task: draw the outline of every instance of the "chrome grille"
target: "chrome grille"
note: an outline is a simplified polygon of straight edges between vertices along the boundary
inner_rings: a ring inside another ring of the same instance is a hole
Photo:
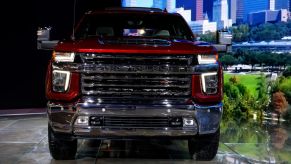
[[[167,117],[113,117],[105,116],[104,119],[104,124],[102,125],[109,127],[127,128],[136,127],[140,127],[144,128],[147,127],[151,128],[156,127],[169,127],[169,121]]]
[[[114,96],[123,97],[174,97],[189,97],[191,94],[191,80],[192,66],[196,61],[194,60],[192,55],[175,55],[171,56],[159,55],[135,55],[115,54],[117,55],[109,54],[91,54],[93,53],[85,54],[86,53],[80,55],[83,63],[82,74],[82,93],[85,95],[95,95],[105,97],[110,97]]]

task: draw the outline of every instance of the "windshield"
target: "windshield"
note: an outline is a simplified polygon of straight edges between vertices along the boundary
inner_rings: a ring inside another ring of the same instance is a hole
[[[193,40],[193,36],[187,24],[182,17],[176,15],[152,14],[128,13],[105,13],[100,14],[88,15],[83,21],[77,30],[75,34],[77,39],[84,39],[90,37],[136,37],[155,38],[176,39],[180,39]]]

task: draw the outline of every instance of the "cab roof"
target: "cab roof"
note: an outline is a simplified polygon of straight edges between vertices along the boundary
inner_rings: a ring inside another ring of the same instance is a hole
[[[90,14],[107,13],[134,13],[151,14],[155,14],[176,15],[180,15],[177,13],[168,13],[166,9],[163,10],[158,8],[154,8],[138,7],[112,7],[110,8],[106,8],[101,10],[97,10],[91,11],[86,12],[86,14]]]

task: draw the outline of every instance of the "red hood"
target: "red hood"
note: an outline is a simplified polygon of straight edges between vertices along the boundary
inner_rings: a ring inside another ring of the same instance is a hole
[[[204,44],[202,44],[202,42],[181,41],[173,40],[175,41],[170,41],[170,45],[168,46],[161,46],[153,47],[155,46],[135,45],[113,44],[100,44],[96,38],[94,39],[89,39],[77,41],[69,41],[61,42],[57,45],[55,49],[56,51],[79,52],[105,53],[128,53],[155,54],[212,54],[217,53],[214,47],[210,45]]]

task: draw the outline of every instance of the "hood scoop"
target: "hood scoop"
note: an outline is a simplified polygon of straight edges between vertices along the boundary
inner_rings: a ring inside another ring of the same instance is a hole
[[[98,40],[99,43],[102,44],[107,45],[105,44],[114,45],[134,45],[151,46],[155,47],[162,46],[170,46],[171,42],[167,40],[161,39],[153,39],[135,38],[113,38],[103,38]]]

